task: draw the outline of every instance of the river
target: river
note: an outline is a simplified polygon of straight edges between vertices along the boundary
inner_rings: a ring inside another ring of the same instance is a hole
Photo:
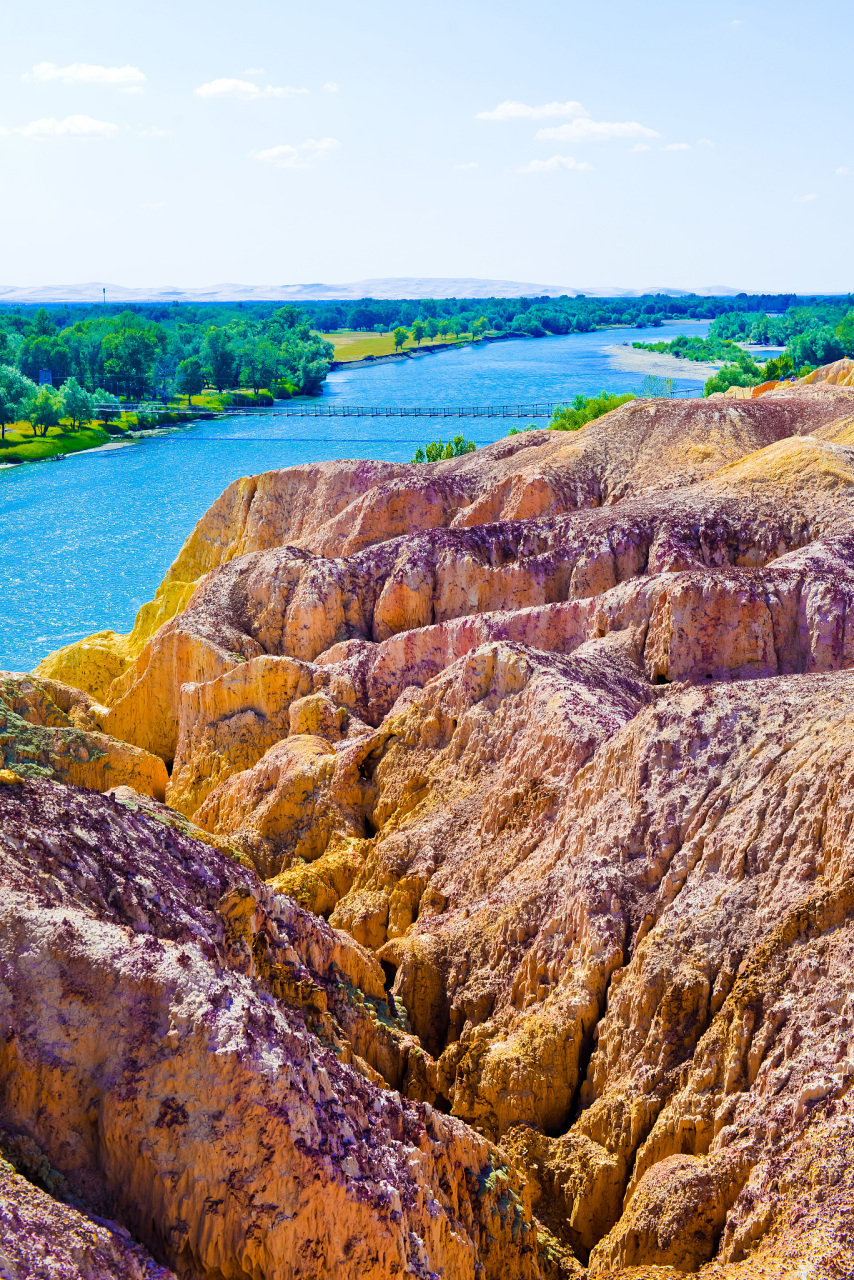
[[[63,463],[39,463],[0,470],[0,515],[4,536],[0,550],[0,670],[28,670],[51,651],[101,629],[129,630],[139,606],[149,599],[197,519],[234,478],[290,465],[344,457],[410,461],[417,444],[461,431],[480,447],[505,435],[514,423],[508,419],[348,418],[293,418],[272,411],[263,415],[239,415],[153,436],[131,447],[72,455]],[[708,321],[647,330],[616,329],[535,340],[507,340],[353,370],[335,370],[328,377],[323,399],[352,405],[409,406],[516,404],[573,399],[574,395],[641,390],[639,374],[616,369],[605,348],[634,341],[657,341],[682,332],[705,337]],[[687,367],[678,389],[701,391],[702,383]]]

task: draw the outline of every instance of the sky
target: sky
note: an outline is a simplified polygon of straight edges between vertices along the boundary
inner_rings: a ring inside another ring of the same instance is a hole
[[[854,34],[851,0],[824,0],[820,14],[799,3],[606,0],[515,0],[296,4],[289,0],[150,0],[145,4],[42,1],[5,7],[0,55],[0,285],[57,285],[99,280],[130,286],[202,287],[226,281],[249,285],[352,281],[375,277],[484,277],[582,289],[727,286],[753,291],[843,292],[852,289],[849,243],[854,209],[854,109],[844,54]]]

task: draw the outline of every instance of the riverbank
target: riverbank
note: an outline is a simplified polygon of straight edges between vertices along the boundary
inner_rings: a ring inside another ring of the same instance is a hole
[[[699,362],[691,361],[665,353],[648,351],[625,344],[608,346],[605,350],[611,367],[622,372],[642,374],[648,376],[679,378],[683,379],[687,377],[705,380],[718,372],[722,366],[722,362]]]
[[[0,442],[0,466],[8,467],[46,460],[57,457],[97,449],[109,444],[112,438],[108,432],[97,427],[88,426],[73,430],[66,428],[50,428],[47,437],[23,436],[21,432],[7,430],[6,439]]]
[[[135,414],[123,412],[118,421],[111,424],[110,429],[94,424],[85,425],[74,430],[67,426],[49,428],[47,436],[33,437],[29,423],[17,423],[7,429],[5,440],[0,441],[0,468],[7,470],[16,466],[87,452],[98,452],[132,444],[146,436],[189,426],[198,421],[212,419],[215,413],[205,409],[163,411],[159,425],[152,427],[140,427]],[[238,413],[242,410],[235,406],[227,412]]]
[[[368,355],[359,359],[335,360],[331,363],[330,370],[366,368],[393,362],[405,361],[453,350],[459,350],[476,345],[504,340],[510,337],[519,338],[528,336],[517,334],[485,334],[478,337],[449,342],[432,343],[428,346],[408,348],[402,351],[388,353],[381,355]]]

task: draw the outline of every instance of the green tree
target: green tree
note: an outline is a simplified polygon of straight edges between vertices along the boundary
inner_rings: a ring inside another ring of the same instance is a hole
[[[837,326],[835,332],[837,337],[842,345],[845,355],[849,357],[854,356],[854,310],[851,310],[840,322]]]
[[[258,345],[258,374],[260,386],[269,390],[274,393],[279,376],[280,348],[274,342],[262,338]],[[334,347],[327,343],[326,345],[334,352]]]
[[[473,337],[477,338],[483,333],[488,326],[488,323],[485,317],[481,316],[471,327],[471,330]]]
[[[204,351],[206,358],[206,371],[219,392],[234,382],[236,367],[236,359],[227,330],[211,325],[206,332],[204,343]]]
[[[731,386],[748,387],[760,384],[760,378],[754,376],[738,364],[733,363],[725,366],[705,382],[703,393],[705,397],[718,392],[726,392]]]
[[[643,388],[641,394],[641,398],[673,398],[675,391],[675,382],[673,378],[662,377],[655,375],[647,375],[644,379]]]
[[[255,335],[246,335],[237,352],[237,359],[239,367],[238,381],[241,387],[251,387],[256,395],[261,386],[260,375],[261,360],[260,341]]]
[[[317,333],[303,325],[296,328],[285,337],[278,351],[277,364],[279,375],[289,387],[304,395],[315,395],[319,393],[334,357],[334,346]]]
[[[25,405],[25,415],[32,427],[34,436],[46,436],[50,427],[58,425],[63,413],[61,398],[57,390],[51,387],[43,386],[32,395]]]
[[[423,340],[425,333],[425,326],[423,322],[417,319],[412,325],[411,334],[412,332],[412,337],[416,344],[420,346],[420,342]]]
[[[69,419],[74,430],[85,421],[90,421],[94,414],[94,397],[80,386],[76,378],[70,377],[64,383],[60,394],[63,416]]]
[[[446,444],[440,439],[430,442],[426,446],[419,446],[412,460],[413,463],[435,462],[465,455],[476,450],[476,444],[472,441],[466,441],[462,434],[458,434]]]
[[[38,334],[26,338],[19,353],[18,363],[22,373],[33,380],[38,380],[41,369],[49,369],[53,380],[58,383],[70,373],[71,361],[69,350],[63,340],[57,336],[54,329],[50,335]]]
[[[46,309],[42,307],[36,313],[33,319],[32,330],[33,337],[53,337],[56,333],[56,327],[51,319]]]
[[[109,423],[120,416],[121,411],[118,398],[102,389],[97,389],[93,395],[95,419],[104,423],[107,428]]]
[[[439,333],[442,337],[446,337],[451,330],[451,321],[444,317],[439,323],[438,328]]]
[[[26,403],[38,394],[38,390],[35,384],[16,369],[8,365],[0,367],[0,439],[5,440],[5,431],[7,427],[24,418],[26,414]]]
[[[431,317],[427,320],[426,327],[426,335],[431,342],[435,342],[435,340],[440,331],[440,327],[438,322],[435,317]]]
[[[576,396],[571,406],[560,406],[554,411],[549,430],[578,430],[587,423],[596,419],[630,401],[636,398],[633,394],[611,395],[604,391],[597,396],[592,397]]]
[[[188,395],[188,405],[192,407],[192,395],[201,393],[204,387],[204,379],[201,362],[198,357],[191,357],[180,362],[178,366],[177,377],[177,384],[179,393]]]
[[[109,377],[118,379],[125,384],[125,390],[141,393],[145,381],[150,378],[156,357],[160,349],[160,345],[153,330],[155,326],[149,328],[127,327],[106,335],[101,344],[104,373]]]
[[[399,326],[393,330],[393,336],[395,351],[401,348],[410,336],[406,328]]]

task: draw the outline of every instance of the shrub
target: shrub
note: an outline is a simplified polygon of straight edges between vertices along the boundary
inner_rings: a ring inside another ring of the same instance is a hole
[[[559,406],[554,412],[549,429],[566,431],[577,430],[589,422],[594,420],[636,398],[634,393],[612,394],[602,391],[598,396],[590,397],[576,396],[571,405]]]
[[[476,446],[473,441],[466,441],[461,433],[445,444],[439,439],[429,443],[425,446],[419,446],[412,460],[413,463],[432,462],[449,459],[467,454],[476,450]]]

